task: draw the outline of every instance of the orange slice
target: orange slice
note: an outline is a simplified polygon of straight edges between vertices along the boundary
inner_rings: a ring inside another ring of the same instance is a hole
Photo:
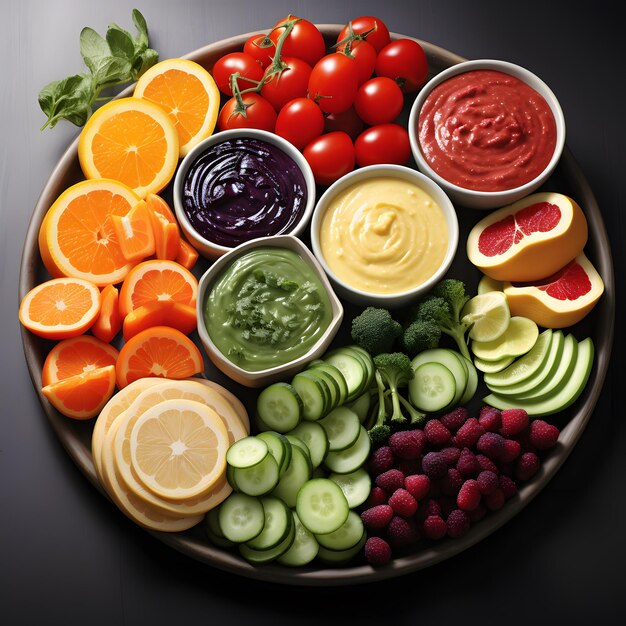
[[[134,96],[146,99],[160,106],[167,114],[178,133],[180,157],[184,157],[197,143],[211,135],[215,127],[219,111],[220,101],[220,94],[212,75],[199,64],[189,60],[174,58],[159,62],[146,71],[139,79],[135,87]]]
[[[180,232],[177,224],[173,223],[167,222],[164,217],[159,214],[153,214],[152,219],[152,223],[154,231],[155,243],[155,255],[157,259],[166,260],[175,260],[178,255],[180,247]]]
[[[20,322],[34,334],[49,339],[62,339],[77,336],[83,333],[93,324],[99,313],[101,305],[100,292],[96,285],[86,280],[75,278],[56,278],[45,282],[37,286],[27,293],[20,304],[19,313]]]
[[[47,355],[42,368],[42,385],[46,386],[64,379],[111,365],[115,365],[119,353],[116,348],[95,337],[86,335],[69,338],[58,342]]]
[[[120,282],[132,266],[123,256],[111,220],[111,215],[125,215],[141,200],[133,191],[121,183],[110,180],[90,180],[77,183],[61,194],[48,211],[41,225],[39,235],[39,248],[45,267],[53,277],[70,276],[89,280],[100,286]]]
[[[198,281],[192,273],[181,265],[173,261],[167,260],[149,260],[136,265],[129,273],[125,279],[120,292],[120,313],[124,317],[131,311],[143,305],[154,302],[165,301],[179,302],[195,308],[198,286]]]
[[[178,330],[163,326],[157,326],[145,330],[139,333],[126,342],[120,351],[116,367],[117,383],[120,389],[137,379],[145,377],[155,377],[179,379],[186,378],[203,371],[204,365],[201,353],[192,340]]]
[[[78,374],[43,387],[42,392],[55,408],[67,417],[80,420],[90,419],[96,416],[112,396],[115,388],[115,365],[110,365]]]
[[[87,122],[79,138],[78,153],[80,164],[84,174],[88,179],[109,178],[122,182],[132,189],[142,198],[147,194],[161,191],[170,181],[178,164],[179,148],[178,133],[163,109],[145,99],[132,97],[113,100],[99,108]]]
[[[149,212],[158,214],[165,218],[168,223],[178,224],[174,213],[167,202],[160,196],[156,194],[148,194],[145,199]]]
[[[112,215],[112,221],[113,227],[124,258],[131,263],[138,262],[154,254],[155,250],[155,241],[151,218],[145,202],[142,201],[132,208],[128,214],[124,216]]]
[[[179,330],[187,336],[197,328],[196,307],[173,301],[155,301],[138,307],[129,312],[124,319],[123,326],[123,334],[125,342],[145,329],[155,326],[167,326]]]
[[[184,239],[180,237],[180,241],[178,253],[175,259],[178,263],[190,270],[194,267],[199,257],[198,251]]]
[[[119,312],[119,292],[117,288],[112,285],[108,285],[101,291],[101,307],[99,315],[90,330],[93,335],[104,342],[110,343],[121,329],[122,321]]]

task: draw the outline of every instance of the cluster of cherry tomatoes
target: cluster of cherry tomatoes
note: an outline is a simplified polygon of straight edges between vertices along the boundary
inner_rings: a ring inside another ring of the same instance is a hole
[[[328,185],[358,166],[386,163],[404,164],[411,158],[407,129],[395,122],[404,107],[404,95],[418,90],[426,81],[428,70],[426,55],[419,43],[410,39],[391,40],[387,27],[378,17],[364,16],[351,21],[343,28],[329,53],[320,30],[310,21],[290,15],[278,22],[268,34],[253,35],[246,41],[243,51],[227,54],[215,63],[212,73],[220,91],[229,97],[222,106],[218,121],[218,129],[255,128],[270,131],[282,136],[303,152],[312,169],[318,184]]]

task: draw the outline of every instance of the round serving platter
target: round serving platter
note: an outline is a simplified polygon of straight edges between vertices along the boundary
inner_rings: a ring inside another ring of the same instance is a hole
[[[589,238],[585,251],[604,280],[605,293],[591,314],[570,330],[579,340],[591,335],[595,346],[595,363],[587,386],[579,400],[566,411],[550,418],[561,430],[559,442],[546,458],[539,473],[496,513],[492,513],[476,524],[463,537],[420,546],[414,552],[396,558],[387,566],[374,568],[359,560],[341,567],[328,567],[316,564],[302,568],[289,568],[272,564],[260,566],[251,565],[236,554],[211,546],[200,526],[183,533],[148,532],[167,545],[208,565],[246,577],[284,584],[317,586],[361,583],[390,578],[428,567],[451,557],[483,540],[513,517],[544,488],[568,456],[586,427],[602,389],[612,350],[615,309],[613,269],[609,242],[601,213],[591,189],[567,145],[556,171],[541,190],[562,192],[573,197],[583,208],[589,224]],[[49,423],[67,452],[84,475],[107,498],[97,480],[91,453],[91,436],[94,420],[82,422],[69,419],[56,411],[41,393],[41,373],[43,362],[53,343],[39,338],[22,327],[22,341],[31,379]],[[38,234],[41,223],[48,209],[63,190],[84,178],[78,162],[76,139],[69,147],[50,176],[35,207],[24,242],[20,279],[20,300],[37,284],[49,278],[39,255]],[[475,292],[480,273],[467,261],[465,242],[470,229],[486,213],[456,206],[460,229],[459,248],[448,275],[465,281],[470,292]],[[245,41],[252,32],[214,43],[185,56],[210,69],[218,58],[230,52],[241,50]],[[429,77],[466,59],[429,43],[417,39],[423,47],[429,60]],[[239,396],[251,412],[257,392],[242,387],[225,377],[206,359],[206,376],[224,385]],[[345,302],[344,323],[333,345],[349,344],[349,323],[359,309]],[[335,42],[342,25],[318,25],[329,45]],[[472,414],[478,411],[485,388],[481,386],[470,408]],[[201,258],[193,272],[199,277],[206,270],[209,262]],[[406,123],[411,101],[407,101],[402,120]],[[171,188],[162,193],[171,202]],[[119,95],[132,95],[132,86]],[[406,36],[392,33],[392,39]],[[200,346],[197,334],[192,336]],[[308,244],[308,235],[302,238]]]

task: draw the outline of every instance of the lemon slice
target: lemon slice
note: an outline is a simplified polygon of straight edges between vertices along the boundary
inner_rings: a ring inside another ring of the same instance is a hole
[[[503,287],[504,285],[503,281],[499,281],[492,278],[486,275],[483,275],[478,283],[477,292],[480,295],[488,292],[497,291],[503,291]]]
[[[469,337],[475,341],[488,342],[496,340],[505,333],[508,328],[511,316],[506,296],[502,291],[490,291],[471,298],[466,304],[461,313],[462,322],[472,325],[469,332]]]
[[[178,500],[197,497],[209,491],[224,473],[226,465],[226,452],[229,445],[228,432],[223,422],[215,411],[204,404],[192,400],[176,399],[164,401],[144,412],[138,419],[131,432],[130,439],[131,463],[142,483],[155,494],[167,499]]]
[[[536,323],[530,319],[518,316],[510,317],[509,326],[504,333],[495,340],[486,342],[472,341],[472,351],[476,357],[484,361],[499,361],[507,357],[515,357],[525,354],[530,351],[535,344],[539,335],[538,327]]]

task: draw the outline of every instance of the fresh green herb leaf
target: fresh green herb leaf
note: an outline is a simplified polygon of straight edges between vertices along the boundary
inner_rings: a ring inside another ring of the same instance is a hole
[[[42,89],[39,95],[39,102],[40,106],[48,118],[42,129],[47,126],[54,127],[60,119],[66,119],[77,125],[84,125],[91,113],[91,106],[94,90],[91,74],[83,73],[68,77],[64,79],[50,83]]]
[[[106,39],[113,57],[117,57],[126,60],[130,65],[134,59],[135,55],[135,44],[132,36],[126,31],[113,24],[109,28],[106,34]]]
[[[149,44],[147,25],[145,19],[141,13],[137,9],[133,9],[132,14],[132,19],[135,26],[138,32],[138,36],[136,39],[137,43],[144,49],[148,47],[148,42]]]
[[[105,39],[90,27],[84,27],[80,34],[80,48],[81,54],[86,65],[93,74],[103,60],[110,56],[110,49]]]

